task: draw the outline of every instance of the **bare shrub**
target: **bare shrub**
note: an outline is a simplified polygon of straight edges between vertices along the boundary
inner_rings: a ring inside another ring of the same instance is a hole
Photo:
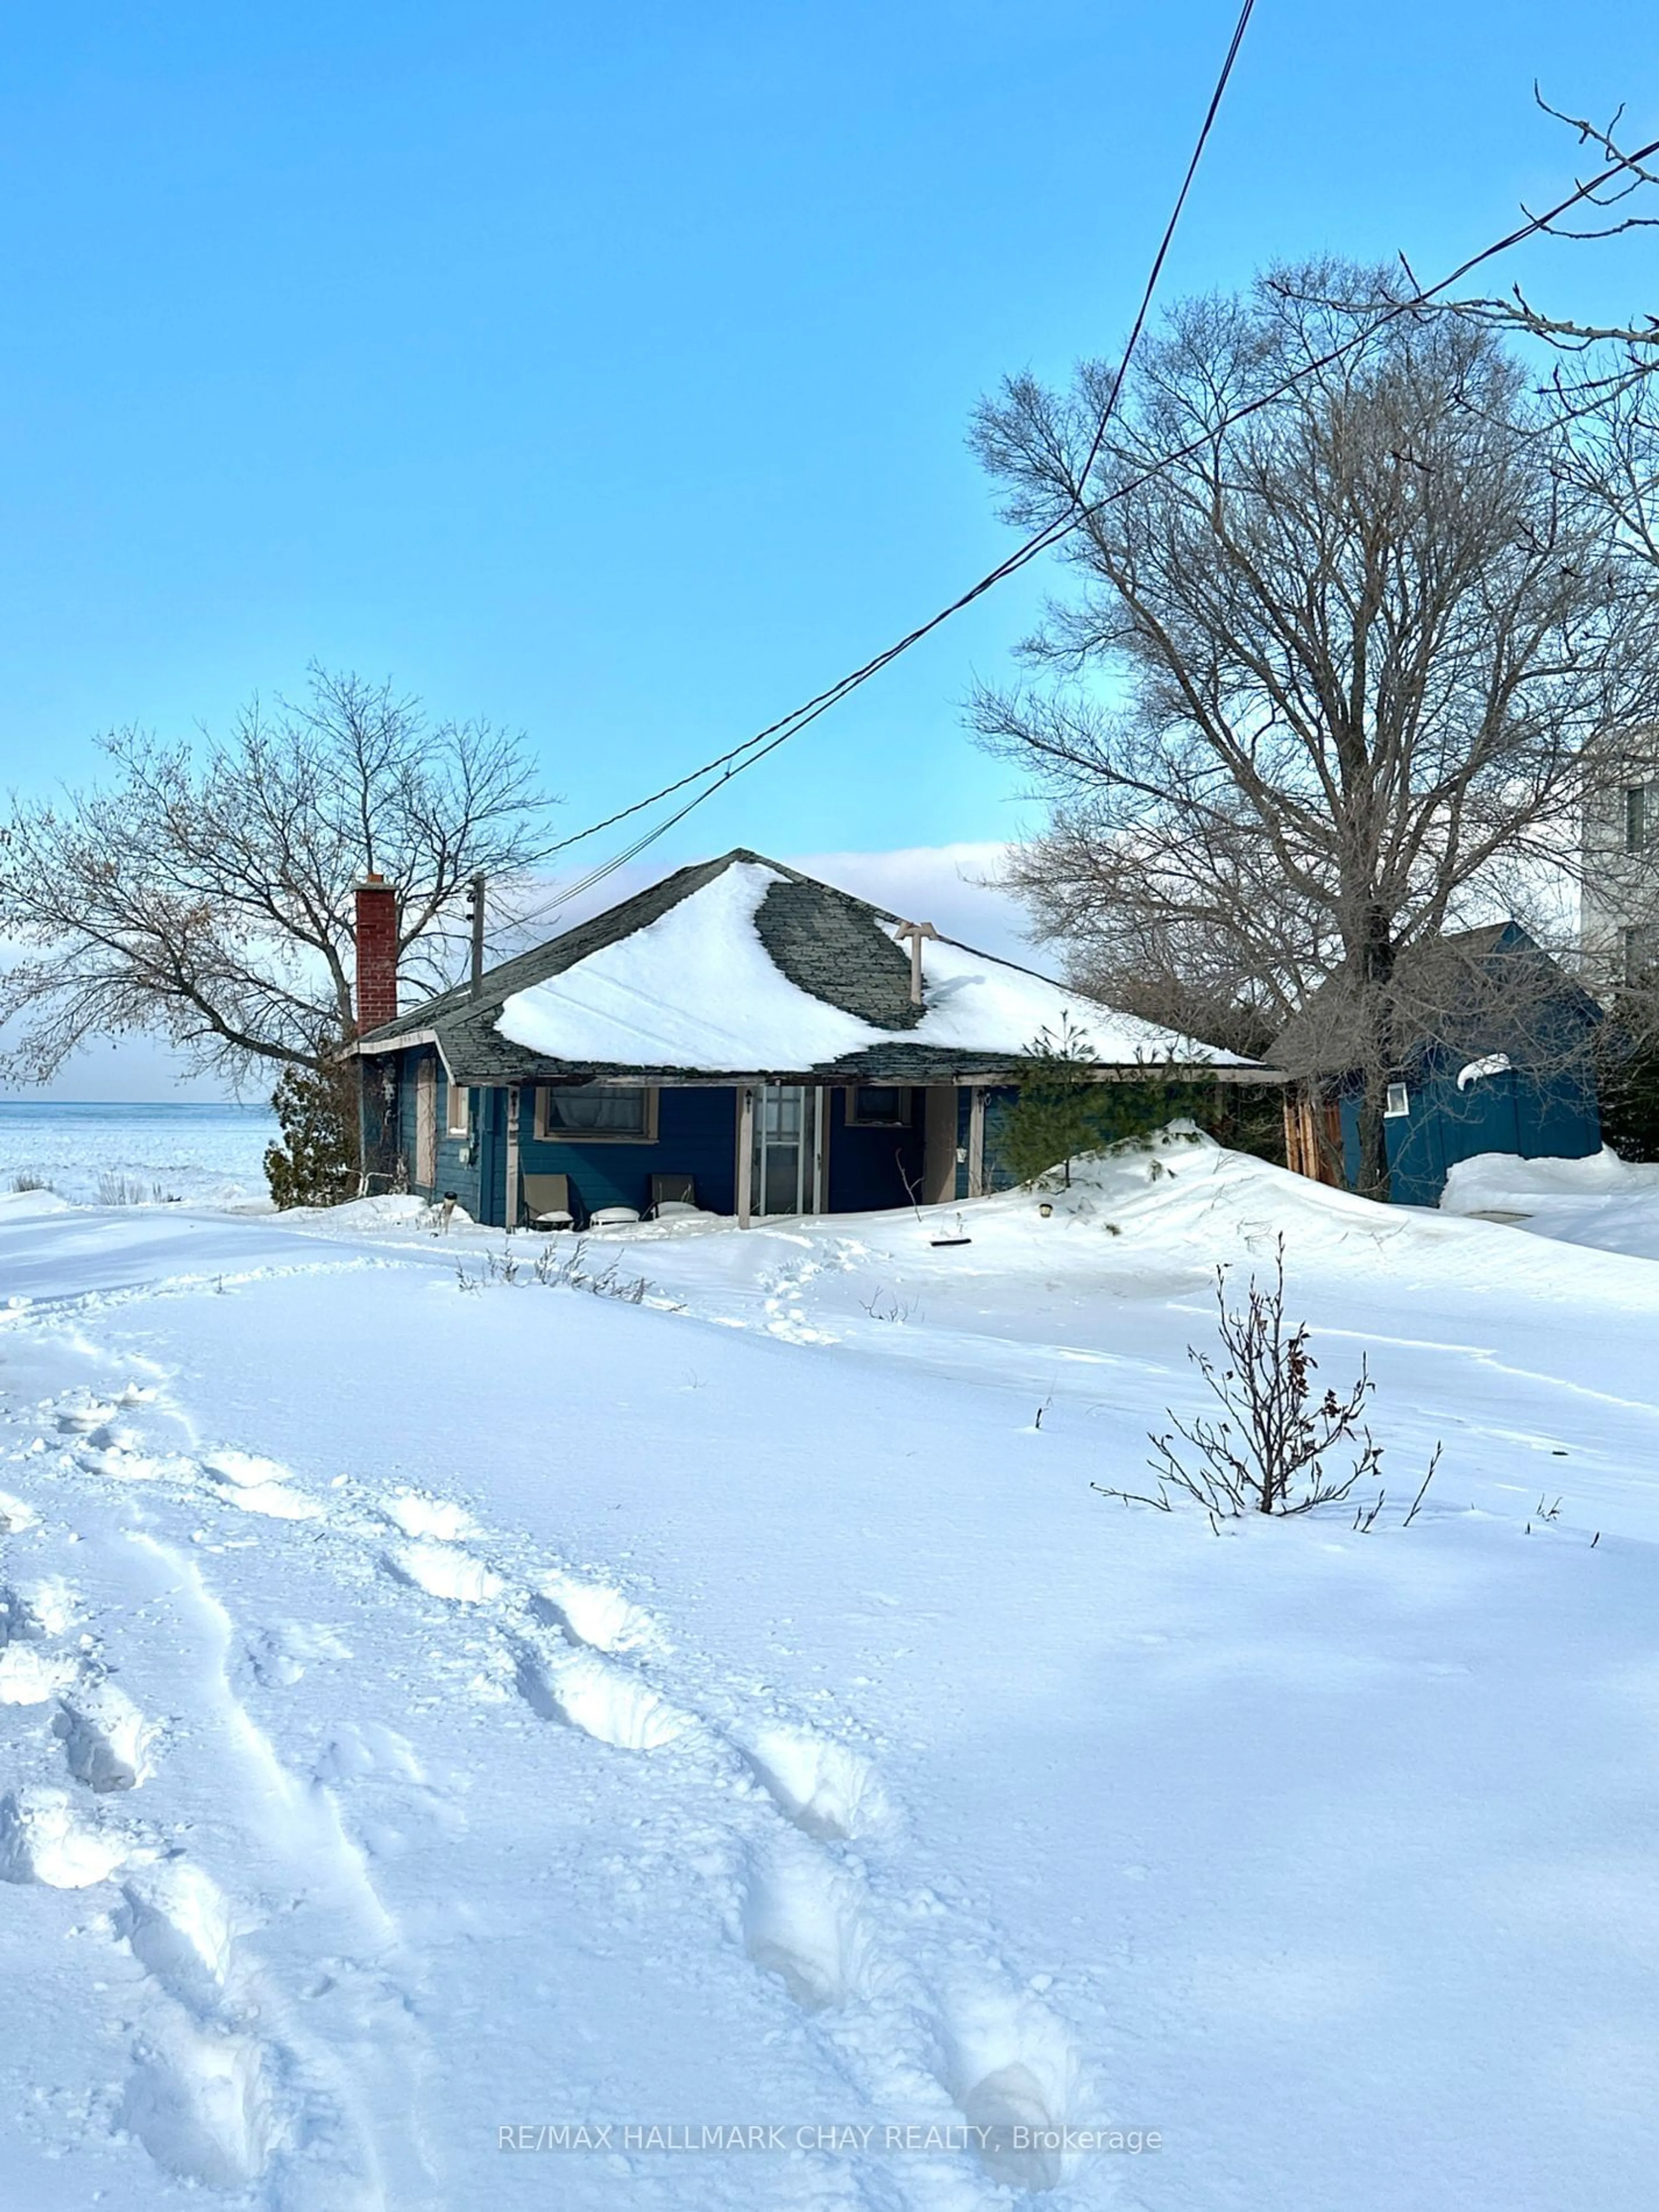
[[[98,1204],[102,1206],[124,1206],[142,1205],[147,1202],[150,1194],[144,1186],[136,1179],[114,1171],[106,1170],[100,1173],[98,1186]]]
[[[562,1257],[553,1242],[544,1243],[536,1255],[530,1278],[540,1286],[571,1288],[636,1306],[658,1297],[658,1286],[647,1278],[621,1275],[618,1255],[613,1255],[602,1267],[596,1270],[586,1264],[586,1241],[579,1236]],[[457,1271],[465,1288],[482,1287],[483,1282],[516,1285],[523,1272],[521,1264],[508,1249],[501,1256],[485,1254],[483,1274],[476,1285],[466,1274],[464,1262],[457,1262]]]
[[[1364,1421],[1364,1407],[1375,1388],[1362,1358],[1358,1376],[1343,1395],[1330,1387],[1316,1397],[1308,1323],[1289,1326],[1285,1315],[1284,1238],[1278,1239],[1273,1278],[1265,1288],[1251,1275],[1243,1306],[1229,1307],[1224,1269],[1217,1269],[1217,1297],[1223,1360],[1190,1346],[1188,1351],[1223,1415],[1200,1413],[1185,1422],[1170,1411],[1171,1431],[1151,1435],[1155,1490],[1141,1492],[1095,1484],[1103,1495],[1170,1510],[1182,1495],[1202,1505],[1215,1522],[1249,1513],[1292,1516],[1345,1499],[1359,1482],[1378,1473],[1383,1455]],[[1350,1455],[1346,1467],[1331,1468],[1327,1462],[1337,1452]]]

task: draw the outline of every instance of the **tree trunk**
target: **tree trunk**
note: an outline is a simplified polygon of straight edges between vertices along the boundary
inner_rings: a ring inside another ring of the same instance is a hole
[[[1385,1204],[1390,1198],[1390,1176],[1387,1152],[1385,1113],[1389,1085],[1396,1070],[1393,993],[1395,952],[1389,916],[1383,906],[1374,901],[1367,905],[1359,955],[1358,997],[1363,1086],[1359,1114],[1358,1193]]]

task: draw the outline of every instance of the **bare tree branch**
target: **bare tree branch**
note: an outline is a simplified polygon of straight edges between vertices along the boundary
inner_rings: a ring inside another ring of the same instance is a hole
[[[1419,962],[1409,1008],[1395,977],[1403,958],[1490,911],[1494,885],[1567,852],[1588,789],[1612,767],[1592,741],[1659,716],[1659,576],[1583,465],[1583,436],[1479,320],[1426,312],[1376,325],[1378,306],[1401,295],[1397,276],[1327,263],[1268,273],[1247,296],[1185,301],[1138,357],[1121,410],[1091,468],[1082,469],[1108,369],[1087,364],[1066,394],[1016,378],[979,411],[974,443],[1020,528],[1083,507],[1088,517],[1063,554],[1073,586],[1022,649],[1036,682],[970,704],[981,738],[1030,769],[1055,807],[1051,830],[1015,868],[1041,921],[1066,936],[1081,966],[1115,990],[1139,960],[1243,1024],[1301,1003],[1316,973],[1345,969],[1358,1012],[1366,1188],[1386,1194],[1382,1103],[1431,970]],[[1270,403],[1242,422],[1229,419],[1260,392]]]
[[[410,978],[433,988],[447,981],[462,945],[451,918],[475,872],[510,884],[542,858],[544,808],[521,738],[483,722],[428,723],[418,702],[380,684],[313,666],[307,697],[268,714],[257,699],[243,710],[228,738],[192,746],[122,730],[102,741],[112,774],[106,784],[45,805],[13,805],[0,834],[0,932],[24,951],[0,975],[0,1021],[22,1024],[4,1066],[15,1080],[46,1080],[89,1038],[139,1030],[167,1038],[199,1067],[240,1078],[260,1063],[319,1067],[353,1028],[354,884],[371,870],[387,877],[399,895],[399,963]]]

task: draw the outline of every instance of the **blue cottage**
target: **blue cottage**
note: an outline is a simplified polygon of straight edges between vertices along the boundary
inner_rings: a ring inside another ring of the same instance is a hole
[[[1418,1022],[1389,1090],[1384,1126],[1394,1201],[1437,1206],[1451,1165],[1484,1152],[1577,1159],[1599,1152],[1601,1139],[1595,1080],[1594,1042],[1603,1012],[1589,994],[1513,920],[1442,937],[1431,957],[1405,955],[1400,972],[1402,1000],[1419,1008]],[[1319,1180],[1358,1187],[1360,1078],[1351,1064],[1353,1016],[1345,977],[1328,978],[1277,1039],[1269,1060],[1303,1079],[1285,1103],[1287,1156],[1291,1166]]]
[[[688,1209],[738,1217],[875,1209],[975,1195],[995,1180],[986,1134],[1033,1038],[1068,1018],[1088,1035],[1105,1079],[1176,1072],[1261,1081],[1263,1071],[1226,1053],[1142,1024],[1016,965],[986,956],[760,855],[741,849],[675,874],[465,985],[368,1026],[396,1005],[395,975],[375,972],[396,934],[373,903],[396,898],[392,886],[372,884],[359,891],[359,1055],[369,1187],[451,1196],[478,1221],[500,1225],[582,1224]]]

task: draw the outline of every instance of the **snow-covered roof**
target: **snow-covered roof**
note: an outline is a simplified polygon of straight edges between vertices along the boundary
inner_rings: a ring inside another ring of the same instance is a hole
[[[1109,1009],[1079,991],[942,937],[922,944],[923,1005],[911,1002],[909,949],[893,939],[897,917],[752,853],[738,851],[680,873],[487,976],[480,995],[451,993],[364,1040],[366,1050],[386,1049],[418,1034],[434,1036],[457,1081],[507,1081],[577,1073],[677,1073],[694,1079],[763,1075],[923,1082],[976,1071],[995,1073],[1068,1018],[1103,1066],[1249,1066],[1235,1055]]]

